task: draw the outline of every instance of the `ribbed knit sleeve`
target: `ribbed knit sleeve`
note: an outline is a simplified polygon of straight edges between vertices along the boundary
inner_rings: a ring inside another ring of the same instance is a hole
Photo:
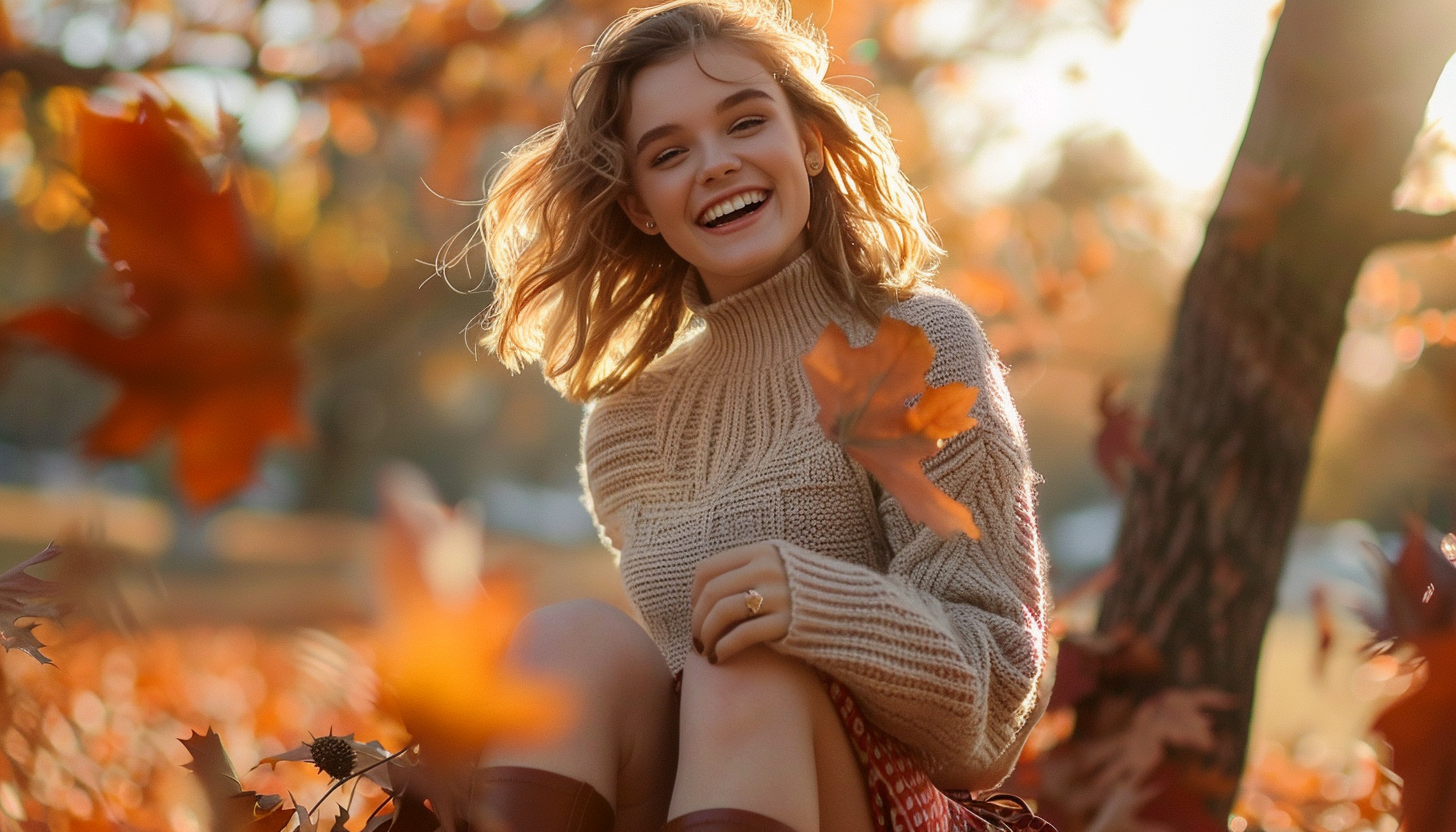
[[[789,633],[774,647],[804,660],[846,683],[871,721],[921,753],[931,773],[993,770],[1035,708],[1037,685],[1046,660],[1046,605],[1045,560],[1034,517],[1036,475],[1031,467],[1022,428],[1004,383],[1002,369],[974,316],[956,300],[931,291],[900,304],[890,313],[924,329],[937,353],[927,381],[934,386],[958,380],[981,389],[972,414],[979,424],[951,440],[924,465],[928,477],[941,489],[970,508],[982,534],[976,541],[961,533],[944,540],[922,524],[910,522],[896,497],[884,492],[877,508],[892,553],[885,572],[778,540],[788,577],[792,604]]]

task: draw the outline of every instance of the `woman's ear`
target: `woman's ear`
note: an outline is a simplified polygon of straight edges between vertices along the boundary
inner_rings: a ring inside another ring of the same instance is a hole
[[[618,199],[618,203],[628,218],[639,230],[648,235],[656,235],[660,233],[655,222],[647,211],[639,196],[632,192],[629,192]]]
[[[807,172],[813,177],[823,170],[825,165],[824,154],[824,148],[822,134],[816,125],[806,121],[800,128],[801,146]]]

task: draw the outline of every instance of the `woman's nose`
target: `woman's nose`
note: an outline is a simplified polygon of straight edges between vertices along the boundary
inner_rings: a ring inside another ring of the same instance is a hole
[[[705,145],[701,158],[702,162],[698,174],[698,183],[703,184],[709,184],[739,169],[740,165],[739,159],[730,149],[719,143],[714,142]]]

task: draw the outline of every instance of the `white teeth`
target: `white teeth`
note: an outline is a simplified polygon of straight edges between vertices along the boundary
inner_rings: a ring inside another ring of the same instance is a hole
[[[705,224],[734,211],[741,209],[746,206],[764,201],[767,197],[767,192],[760,190],[753,190],[725,200],[712,206],[703,213],[700,222]]]

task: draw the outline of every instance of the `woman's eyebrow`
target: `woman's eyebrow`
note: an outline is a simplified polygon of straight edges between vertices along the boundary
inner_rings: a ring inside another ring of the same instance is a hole
[[[756,99],[763,99],[772,100],[772,96],[767,92],[757,87],[746,87],[728,95],[715,106],[715,112],[721,113],[745,101]],[[639,139],[636,145],[635,153],[639,154],[653,141],[679,128],[678,124],[664,124],[646,131]]]

